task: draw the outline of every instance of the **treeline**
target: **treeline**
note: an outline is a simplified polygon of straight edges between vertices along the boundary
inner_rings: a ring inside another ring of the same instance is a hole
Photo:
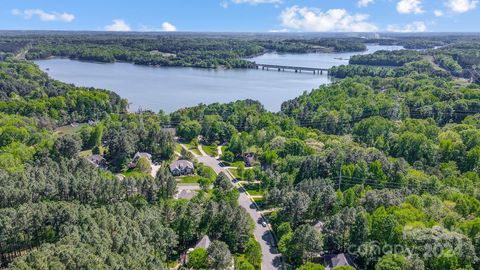
[[[100,119],[111,113],[116,113],[125,112],[128,104],[116,94],[110,91],[87,88],[80,88],[51,79],[36,66],[32,63],[9,59],[0,63],[0,112],[35,117],[46,117],[58,121],[58,124],[65,124],[71,121],[84,121]]]
[[[372,54],[360,55],[355,55],[350,58],[349,64],[354,65],[359,65],[382,66],[403,66],[404,64],[420,60],[421,58],[420,54],[415,51],[407,50],[389,51],[381,50]]]
[[[458,77],[462,75],[463,69],[453,58],[452,56],[448,55],[438,54],[440,55],[435,55],[435,62],[439,64],[438,65],[447,70],[453,75]]]
[[[414,62],[408,63],[401,67],[384,67],[380,66],[358,65],[341,65],[332,67],[329,71],[329,76],[340,79],[357,76],[364,77],[381,77],[379,78],[413,76],[423,74],[433,77],[444,78],[449,78],[451,77],[450,73],[433,65],[427,59]]]
[[[473,85],[459,89],[450,81],[443,79],[431,79],[424,75],[419,75],[412,77],[388,78],[351,78],[343,80],[330,86],[323,86],[319,89],[282,104],[282,112],[297,119],[298,123],[303,126],[314,127],[327,133],[336,134],[348,133],[354,123],[371,116],[380,116],[390,119],[403,119],[410,116],[417,118],[433,118],[440,126],[452,122],[458,123],[470,114],[479,113],[478,88]],[[455,93],[459,94],[452,96],[448,93]]]
[[[251,57],[270,51],[275,51],[281,53],[293,53],[363,51],[367,49],[362,39],[348,38],[337,39],[329,38],[305,38],[299,39],[257,38],[242,39],[235,37],[222,36],[214,37],[207,37],[175,35],[126,35],[122,36],[103,34],[69,34],[61,35],[52,33],[40,36],[32,34],[28,34],[11,37],[6,36],[0,39],[0,44],[5,43],[6,51],[30,45],[26,55],[27,59],[34,60],[57,56],[90,61],[107,62],[124,61],[142,65],[195,67],[206,68],[250,68],[254,64],[250,61],[244,60],[244,58]]]

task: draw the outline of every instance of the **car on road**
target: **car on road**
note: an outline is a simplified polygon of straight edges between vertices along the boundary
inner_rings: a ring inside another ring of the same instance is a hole
[[[264,227],[268,226],[266,225],[268,224],[264,221],[262,221],[261,225]]]

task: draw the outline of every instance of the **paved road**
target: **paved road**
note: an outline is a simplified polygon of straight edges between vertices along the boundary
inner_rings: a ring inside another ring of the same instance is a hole
[[[281,254],[277,250],[274,243],[274,239],[272,231],[268,227],[264,227],[261,225],[263,218],[258,210],[243,189],[239,187],[240,194],[239,199],[239,203],[248,213],[255,222],[254,235],[257,241],[260,243],[263,255],[262,260],[262,270],[266,270],[281,269]],[[234,177],[219,165],[219,161],[212,157],[204,156],[199,156],[195,158],[200,162],[210,167],[218,174],[223,171],[232,181]]]

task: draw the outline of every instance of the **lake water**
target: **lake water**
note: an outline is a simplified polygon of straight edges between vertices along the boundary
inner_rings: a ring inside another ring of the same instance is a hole
[[[176,67],[157,67],[143,66],[126,63],[96,63],[59,58],[35,61],[41,69],[47,72],[52,78],[79,86],[85,86],[112,90],[130,102],[130,110],[135,111],[140,108],[152,110],[156,112],[160,110],[171,112],[184,107],[196,106],[200,103],[208,104],[216,102],[224,103],[242,99],[253,99],[261,102],[269,111],[279,111],[282,102],[297,97],[305,91],[309,91],[316,88],[322,84],[326,84],[331,82],[327,75],[314,75],[310,72],[296,73],[287,71],[283,72],[251,69],[219,70]],[[347,64],[350,56],[359,53],[328,53],[306,54],[283,54],[269,53],[252,59],[258,63],[269,64],[294,65],[308,67],[329,68],[336,65]],[[389,50],[402,49],[397,46],[388,46],[370,45],[365,53],[369,53],[379,50]]]

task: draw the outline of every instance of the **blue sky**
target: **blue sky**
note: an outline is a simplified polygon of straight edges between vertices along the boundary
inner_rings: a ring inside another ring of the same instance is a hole
[[[480,32],[480,0],[138,0],[134,1],[128,0],[0,0],[0,29],[7,30],[72,30],[147,31],[204,31],[227,32],[270,32],[274,31],[289,32],[458,32]]]

